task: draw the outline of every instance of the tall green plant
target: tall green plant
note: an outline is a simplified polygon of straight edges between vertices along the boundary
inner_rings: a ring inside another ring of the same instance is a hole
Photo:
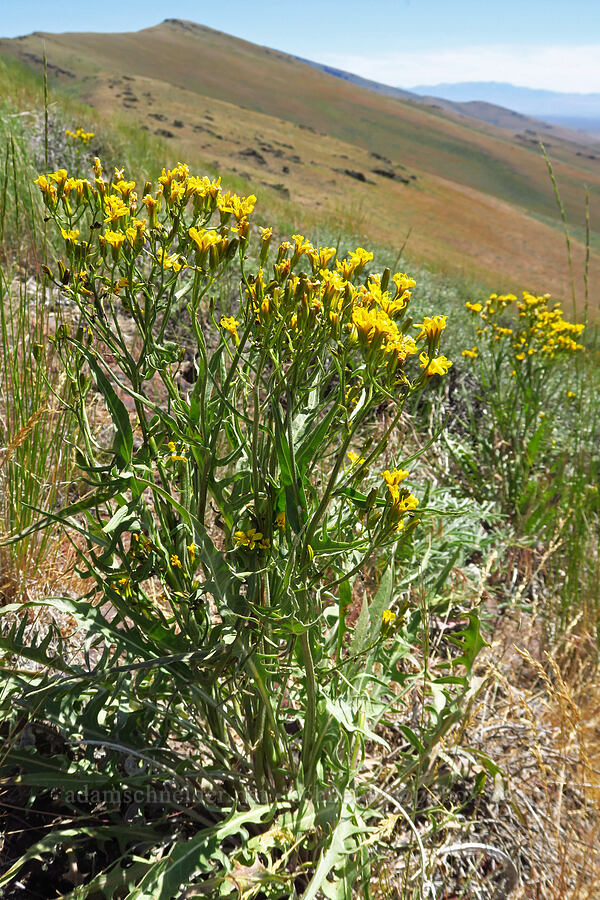
[[[81,599],[53,598],[47,605],[72,615],[85,633],[85,659],[69,663],[59,639],[57,653],[47,649],[56,629],[38,644],[27,643],[23,622],[31,603],[7,611],[18,617],[3,646],[44,663],[47,670],[26,679],[20,672],[10,681],[22,707],[59,727],[77,747],[67,780],[92,778],[98,746],[105,753],[100,784],[119,784],[123,755],[142,762],[151,776],[199,793],[212,810],[213,824],[189,841],[163,840],[160,862],[147,858],[143,877],[129,897],[165,897],[192,874],[225,892],[231,868],[219,847],[235,831],[238,849],[255,860],[251,884],[272,896],[294,896],[290,872],[305,879],[303,897],[349,896],[355,883],[369,895],[368,816],[356,799],[366,740],[377,741],[376,724],[427,671],[403,672],[408,647],[419,642],[427,620],[416,611],[404,625],[397,598],[398,568],[419,522],[419,502],[408,487],[413,455],[391,460],[386,448],[409,399],[452,365],[437,349],[446,317],[427,317],[415,327],[407,315],[413,280],[401,273],[368,274],[372,254],[359,247],[334,265],[335,249],[315,247],[300,234],[271,250],[272,229],[260,229],[260,269],[251,275],[245,265],[255,198],[224,193],[218,182],[192,176],[182,163],[145,187],[141,201],[122,170],[107,180],[97,159],[92,183],[60,170],[37,179],[48,211],[63,236],[70,265],[61,265],[53,283],[78,309],[78,323],[60,328],[55,341],[69,388],[68,408],[80,426],[76,460],[82,483],[78,499],[24,531],[24,538],[58,519],[70,529],[89,590]],[[405,769],[408,777],[457,718],[456,697],[467,685],[445,661],[434,707],[424,716],[421,738],[406,728],[415,758]],[[470,669],[480,645],[476,612],[454,641],[460,649],[455,664]],[[239,304],[217,311],[218,283],[236,258],[241,272]],[[369,568],[377,582],[370,604],[366,593],[354,629],[348,619],[356,576]],[[193,352],[169,338],[173,317],[188,320]],[[93,397],[102,398],[108,427],[99,432],[89,416]],[[261,833],[270,819],[273,827],[261,845],[239,828],[249,821]],[[266,875],[251,851],[279,848]],[[391,410],[386,426],[376,428],[373,413],[383,404]],[[389,688],[394,679],[402,687],[395,702]],[[23,763],[15,744],[7,758]],[[384,643],[401,634],[391,654]],[[236,805],[250,811],[236,818]]]

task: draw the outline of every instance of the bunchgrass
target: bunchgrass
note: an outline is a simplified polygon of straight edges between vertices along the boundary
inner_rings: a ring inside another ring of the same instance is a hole
[[[11,535],[26,529],[39,515],[39,509],[53,510],[66,496],[69,484],[70,434],[70,417],[61,402],[65,378],[57,371],[51,342],[51,299],[38,283],[25,280],[9,283],[5,274],[0,271],[0,485],[0,530],[4,541]],[[0,594],[4,602],[32,594],[43,570],[45,558],[51,547],[54,529],[49,528],[15,545],[0,548],[1,573]]]

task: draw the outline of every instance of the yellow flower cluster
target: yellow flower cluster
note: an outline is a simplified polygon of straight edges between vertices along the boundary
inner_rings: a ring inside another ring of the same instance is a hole
[[[407,489],[400,488],[400,484],[409,476],[409,471],[394,468],[393,470],[385,470],[382,474],[391,502],[391,506],[389,509],[389,518],[395,531],[399,531],[403,529],[406,523],[405,516],[416,509],[418,505],[418,499],[411,494]]]
[[[256,276],[243,277],[250,309],[254,314],[257,332],[268,341],[271,333],[295,354],[300,351],[309,354],[318,342],[329,341],[354,353],[356,347],[363,355],[367,377],[382,377],[388,390],[408,381],[403,369],[408,358],[420,355],[420,383],[435,374],[444,375],[452,363],[438,352],[439,339],[447,324],[445,315],[428,316],[414,326],[406,316],[415,281],[408,274],[386,271],[381,275],[368,272],[374,254],[360,246],[338,259],[336,248],[315,246],[303,234],[295,234],[271,252],[272,228],[260,228],[260,267]],[[138,194],[135,181],[128,179],[123,168],[116,168],[112,177],[106,176],[99,158],[95,158],[90,179],[73,179],[64,168],[35,179],[46,205],[62,231],[68,253],[80,269],[92,271],[99,257],[111,267],[111,279],[116,280],[115,266],[122,257],[129,264],[142,254],[168,282],[184,270],[213,274],[232,259],[238,248],[243,254],[250,231],[249,219],[257,203],[255,195],[244,197],[221,189],[220,181],[192,175],[184,162],[161,172],[155,188],[148,182]],[[226,315],[220,325],[239,347],[238,320]],[[352,393],[363,376],[358,374]]]
[[[385,470],[382,474],[383,478],[393,502],[399,501],[399,484],[409,476],[409,472],[401,469],[394,469],[392,470]]]
[[[365,463],[365,458],[360,456],[360,455],[353,451],[349,451],[347,454],[348,457],[352,466],[359,466]]]
[[[51,209],[55,209],[60,199],[68,215],[72,215],[71,194],[76,205],[89,195],[91,188],[90,182],[86,179],[80,179],[69,177],[66,169],[60,169],[55,172],[39,176],[34,182],[39,188],[42,193],[45,204]]]
[[[221,317],[220,324],[223,329],[231,334],[235,338],[233,339],[238,339],[238,332],[237,330],[240,323],[233,317]]]
[[[483,339],[509,342],[516,362],[520,362],[536,354],[552,358],[563,352],[575,352],[584,348],[576,340],[584,329],[584,325],[569,322],[563,318],[562,311],[558,303],[550,306],[550,294],[538,295],[525,291],[519,301],[514,294],[500,295],[493,293],[485,303],[465,303],[466,308],[480,318],[481,324],[477,330],[478,336]],[[479,354],[476,346],[469,350],[463,350],[462,355],[474,359]],[[506,321],[505,314],[513,309],[516,314],[510,323]]]
[[[79,126],[74,133],[71,129],[65,129],[65,135],[70,138],[74,140],[78,141],[85,145],[95,136],[95,132],[86,132]]]
[[[190,175],[189,167],[181,162],[171,170],[163,169],[154,194],[150,183],[145,184],[142,200],[138,201],[135,181],[125,179],[124,169],[115,169],[113,179],[105,179],[101,161],[96,158],[93,165],[94,180],[70,178],[65,168],[39,176],[35,181],[42,194],[45,204],[54,216],[61,220],[66,213],[66,227],[60,222],[67,245],[71,250],[76,246],[80,255],[85,255],[92,246],[92,240],[79,243],[71,222],[71,217],[81,220],[82,204],[88,205],[92,218],[102,217],[105,229],[98,237],[98,245],[104,258],[109,253],[114,261],[125,251],[136,256],[143,252],[150,231],[160,238],[162,244],[154,253],[154,258],[161,268],[177,273],[188,264],[188,257],[192,255],[197,268],[214,269],[234,252],[239,242],[247,241],[249,229],[248,217],[254,210],[256,196],[243,197],[221,190],[220,180]],[[219,229],[204,227],[214,212],[219,214],[220,222]],[[233,215],[235,222],[229,229],[226,224]],[[160,210],[164,208],[163,221],[159,221]]]
[[[253,527],[245,531],[241,530],[234,532],[233,537],[237,547],[242,547],[250,550],[259,549],[268,549],[271,541]]]
[[[407,358],[419,352],[418,341],[427,342],[428,361],[424,378],[436,373],[444,374],[452,363],[436,355],[440,336],[446,325],[446,316],[426,317],[416,328],[420,329],[415,337],[407,333],[402,322],[416,281],[403,273],[398,273],[391,278],[389,270],[384,282],[381,275],[369,274],[361,285],[356,283],[358,276],[374,255],[360,247],[349,253],[344,260],[336,260],[335,269],[329,267],[336,254],[335,248],[315,247],[300,234],[295,234],[292,241],[284,241],[279,247],[273,269],[273,278],[269,281],[263,268],[248,283],[248,292],[258,323],[272,331],[280,324],[287,330],[292,345],[328,334],[337,341],[348,340],[357,344],[373,368],[385,366],[391,378],[403,367]],[[313,274],[295,274],[294,269],[302,258],[306,256]],[[266,254],[261,254],[262,262],[266,262]]]

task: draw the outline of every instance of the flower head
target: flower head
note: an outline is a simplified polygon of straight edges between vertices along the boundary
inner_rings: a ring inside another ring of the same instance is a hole
[[[386,484],[389,493],[393,502],[399,501],[400,495],[399,485],[409,476],[409,472],[402,469],[395,469],[391,470],[386,470],[381,474]]]
[[[352,465],[353,466],[357,466],[361,465],[365,463],[365,458],[361,456],[355,452],[349,451],[347,455]]]
[[[220,324],[223,329],[231,334],[236,342],[237,344],[239,341],[239,337],[237,329],[240,323],[233,317],[221,317]]]
[[[420,368],[425,369],[425,375],[429,377],[435,374],[443,375],[447,374],[448,370],[452,365],[452,361],[449,360],[443,355],[431,358],[425,353],[421,353],[419,357],[420,361]]]
[[[446,328],[447,317],[443,315],[436,315],[432,317],[425,317],[422,322],[412,326],[415,328],[419,328],[420,332],[417,336],[416,340],[426,337],[428,341],[433,342],[438,341],[442,331]]]
[[[268,549],[270,546],[270,540],[263,535],[263,533],[258,531],[253,527],[245,531],[241,530],[234,532],[233,537],[237,547],[243,547],[253,551],[257,547],[261,549]]]

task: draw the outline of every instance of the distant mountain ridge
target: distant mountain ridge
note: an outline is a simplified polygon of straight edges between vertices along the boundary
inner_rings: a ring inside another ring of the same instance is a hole
[[[484,88],[488,83],[443,84],[436,86],[423,86],[409,90],[374,81],[344,70],[301,57],[294,57],[299,61],[349,83],[386,96],[423,105],[461,115],[505,129],[516,131],[544,130],[547,137],[554,125],[573,130],[572,139],[576,139],[576,131],[582,131],[596,137],[600,136],[600,113],[596,117],[594,108],[590,118],[585,115],[586,109],[579,110],[577,115],[555,116],[553,106],[548,114],[538,112],[530,113],[524,112],[511,104],[510,97],[498,90],[496,99],[473,99],[473,94],[485,94]],[[465,87],[464,92],[456,91],[458,99],[449,96],[453,88]],[[515,86],[498,84],[499,87],[513,88]],[[539,93],[554,94],[548,91]],[[419,93],[421,89],[426,93]]]
[[[531,116],[570,127],[600,133],[600,93],[584,93],[562,92],[525,87],[503,82],[460,82],[415,86],[409,90],[419,96],[440,98],[456,103],[483,102],[505,107],[527,116]]]

